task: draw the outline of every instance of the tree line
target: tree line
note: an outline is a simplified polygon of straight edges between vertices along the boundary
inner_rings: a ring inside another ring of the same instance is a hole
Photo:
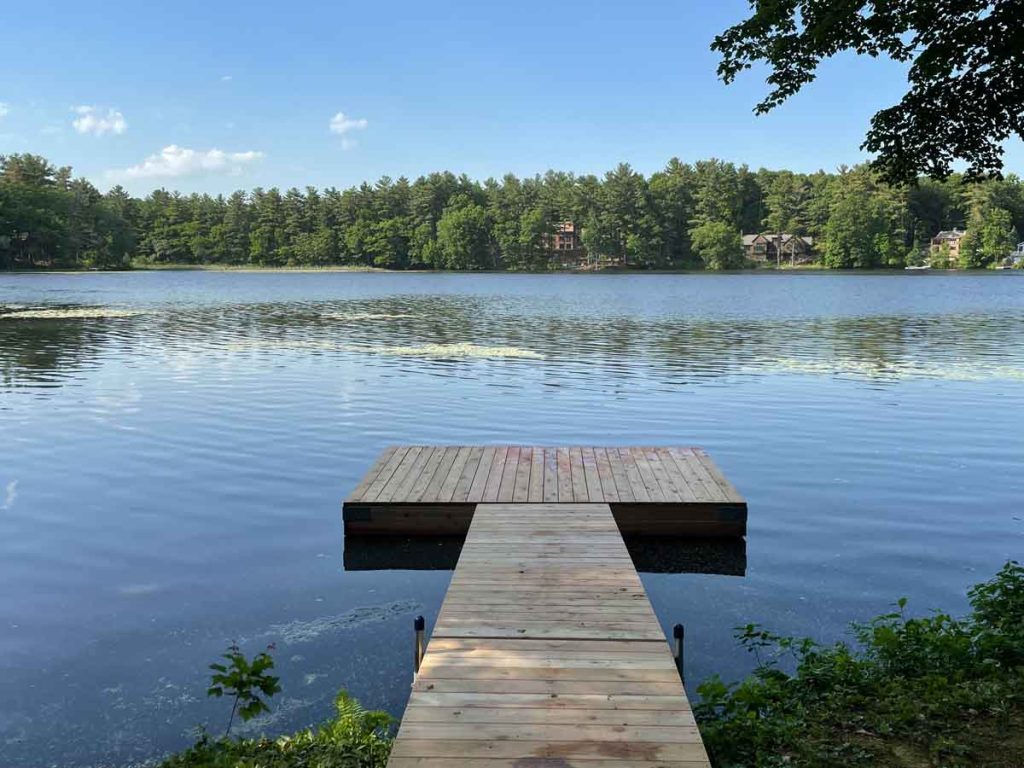
[[[566,255],[552,248],[558,224],[573,221],[592,261],[640,269],[675,268],[733,269],[745,266],[741,233],[784,232],[813,237],[820,265],[830,268],[886,268],[927,262],[931,237],[941,230],[966,228],[958,266],[973,269],[998,263],[1013,249],[1024,226],[1024,185],[1017,176],[968,183],[956,174],[942,181],[923,178],[911,186],[888,185],[867,165],[840,168],[836,173],[756,170],[715,159],[688,164],[675,159],[647,178],[624,163],[600,177],[553,171],[522,179],[510,174],[481,183],[449,172],[432,173],[414,180],[386,178],[347,189],[256,189],[215,196],[157,190],[141,199],[117,186],[102,194],[90,182],[33,154],[0,155],[0,268],[115,268],[164,264],[282,266],[350,265],[397,269],[544,270],[566,266]]]

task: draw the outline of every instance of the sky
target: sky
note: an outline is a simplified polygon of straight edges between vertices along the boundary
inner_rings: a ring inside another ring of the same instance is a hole
[[[898,101],[906,87],[903,65],[847,54],[822,65],[817,81],[767,116],[754,116],[752,107],[767,93],[763,71],[751,70],[728,88],[716,78],[717,56],[708,48],[715,35],[747,15],[747,0],[657,0],[629,2],[350,2],[209,2],[142,3],[107,0],[101,4],[44,1],[20,4],[14,21],[0,26],[0,153],[31,152],[72,168],[104,190],[118,183],[137,195],[159,188],[216,193],[255,187],[346,187],[388,176],[398,179],[446,169],[480,179],[512,172],[524,177],[550,169],[600,174],[623,161],[649,175],[675,156],[687,162],[714,157],[758,167],[813,171],[867,160],[859,148],[873,113]],[[1007,151],[1007,170],[1024,168],[1024,150],[1017,141]]]

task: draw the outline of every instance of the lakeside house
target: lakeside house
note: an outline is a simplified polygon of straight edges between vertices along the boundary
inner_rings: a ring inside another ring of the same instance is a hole
[[[556,223],[553,234],[547,238],[548,244],[558,262],[560,267],[565,268],[584,266],[588,260],[587,251],[582,242],[580,228],[572,221],[565,220]]]
[[[742,239],[745,257],[752,262],[766,263],[773,262],[780,266],[783,261],[788,261],[791,265],[811,263],[817,259],[814,250],[814,239],[809,236],[805,236],[788,233],[757,233],[743,235]]]
[[[931,239],[929,251],[933,264],[945,253],[948,264],[942,266],[955,265],[959,263],[961,245],[966,232],[955,227],[953,230],[944,230],[939,232]]]

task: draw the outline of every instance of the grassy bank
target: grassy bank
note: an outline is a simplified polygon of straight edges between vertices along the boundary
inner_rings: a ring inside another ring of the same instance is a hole
[[[738,683],[726,684],[714,676],[700,685],[695,714],[715,768],[849,767],[910,768],[976,766],[1011,768],[1024,767],[1024,567],[1010,562],[991,579],[970,589],[971,612],[961,620],[940,612],[924,618],[908,618],[902,599],[895,610],[853,627],[853,642],[823,646],[811,640],[776,636],[753,624],[738,631],[739,642],[759,660],[754,673]],[[191,748],[166,760],[160,768],[384,768],[390,751],[391,718],[385,713],[366,711],[344,694],[338,697],[336,717],[317,728],[274,739],[215,739],[205,736]]]

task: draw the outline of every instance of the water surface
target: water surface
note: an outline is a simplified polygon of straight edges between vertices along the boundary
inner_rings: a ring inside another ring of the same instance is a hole
[[[558,275],[199,273],[0,275],[0,427],[0,766],[123,765],[185,746],[196,723],[221,727],[227,708],[205,699],[205,667],[232,638],[252,652],[274,642],[284,690],[269,718],[250,724],[252,732],[288,730],[326,717],[335,691],[344,686],[367,704],[400,713],[409,688],[412,616],[435,617],[450,575],[445,571],[345,570],[338,504],[383,447],[391,443],[696,444],[705,446],[750,502],[749,539],[724,573],[644,573],[644,581],[664,627],[686,623],[689,684],[715,672],[734,678],[750,667],[731,639],[733,626],[751,621],[829,641],[905,594],[914,610],[965,608],[965,590],[1024,549],[1024,275]],[[399,550],[386,564],[399,566],[411,554]]]

